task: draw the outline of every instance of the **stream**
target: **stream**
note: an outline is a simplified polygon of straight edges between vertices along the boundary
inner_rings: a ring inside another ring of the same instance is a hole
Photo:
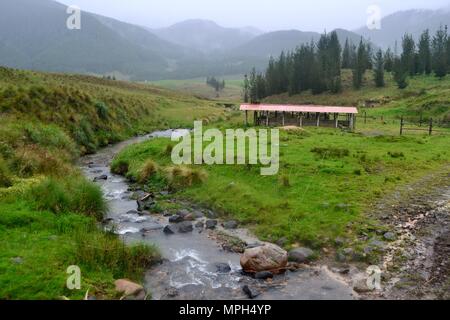
[[[163,257],[163,261],[146,272],[144,286],[155,300],[175,299],[190,300],[218,300],[249,299],[243,291],[245,284],[260,293],[256,299],[283,300],[316,300],[323,299],[332,300],[355,299],[356,297],[351,287],[325,266],[307,267],[294,272],[289,271],[269,281],[257,280],[243,274],[240,265],[240,254],[225,251],[215,239],[214,231],[194,228],[193,232],[167,235],[162,230],[168,223],[168,218],[160,214],[142,216],[137,213],[137,201],[133,200],[128,181],[123,177],[110,173],[110,162],[126,146],[159,137],[171,137],[172,133],[183,134],[184,130],[159,131],[138,137],[102,149],[95,154],[84,157],[81,161],[81,169],[90,180],[102,175],[107,175],[107,180],[97,181],[103,191],[109,205],[109,211],[106,218],[115,225],[115,232],[121,236],[126,243],[145,243],[157,245]],[[229,231],[218,227],[218,229],[238,237],[250,245],[262,244],[259,240],[244,229]],[[203,215],[211,212],[206,209],[186,204],[186,210],[197,214],[199,221],[205,221]],[[222,273],[218,272],[217,264],[229,264],[231,271]]]

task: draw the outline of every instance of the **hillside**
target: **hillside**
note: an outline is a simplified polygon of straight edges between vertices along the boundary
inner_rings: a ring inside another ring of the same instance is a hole
[[[401,115],[413,119],[418,120],[421,114],[424,118],[433,117],[436,119],[450,119],[450,76],[440,80],[433,76],[418,76],[408,79],[409,85],[405,90],[399,90],[390,73],[386,73],[386,87],[382,88],[376,88],[373,79],[373,72],[367,71],[364,77],[364,83],[362,89],[356,91],[352,85],[352,75],[350,70],[343,70],[342,78],[343,90],[342,94],[333,94],[328,92],[314,96],[311,92],[307,91],[297,95],[290,96],[287,94],[278,95],[267,98],[265,102],[276,103],[305,104],[338,105],[363,107],[367,102],[375,105],[376,108],[363,110],[372,115],[380,116],[383,115],[390,118],[395,118],[397,122]]]
[[[0,49],[4,54],[0,55],[0,64],[12,67],[49,71],[87,73],[103,74],[114,72],[118,72],[128,78],[141,79],[148,79],[157,78],[167,73],[169,66],[168,59],[180,58],[183,51],[176,46],[161,40],[144,29],[88,13],[83,11],[81,30],[70,30],[66,28],[66,6],[49,0],[5,0],[0,2]]]
[[[228,28],[222,27],[212,21],[204,20],[188,20],[173,25],[169,27],[160,29],[150,30],[161,38],[193,50],[205,53],[228,50],[247,42],[260,33],[256,29],[244,28],[240,29],[236,28]]]
[[[283,31],[279,31],[267,33],[259,36],[229,53],[234,56],[260,57],[278,56],[283,51],[291,51],[302,44],[309,43],[312,41],[317,42],[321,34],[316,32],[304,32],[296,30],[287,30]],[[359,43],[361,36],[352,32],[342,29],[336,29],[337,34],[342,47],[344,45],[347,38],[353,43]]]
[[[354,31],[387,50],[388,46],[394,49],[396,40],[398,43],[398,51],[401,47],[400,39],[401,40],[405,33],[412,34],[415,39],[418,39],[424,30],[429,29],[431,34],[434,34],[441,26],[450,25],[450,10],[441,9],[443,10],[411,10],[398,12],[385,17],[381,21],[381,30],[369,30],[366,26]]]
[[[111,81],[89,76],[53,74],[14,70],[0,67],[0,284],[0,299],[83,299],[87,290],[98,297],[111,299],[120,298],[114,290],[114,280],[121,278],[140,280],[144,269],[158,261],[159,253],[153,246],[137,245],[125,247],[119,238],[98,228],[108,209],[107,203],[99,187],[86,180],[76,165],[80,155],[93,152],[103,146],[158,128],[192,126],[194,119],[216,120],[229,117],[226,111],[212,103],[151,86],[117,81]],[[82,269],[82,290],[69,290],[64,286],[67,277],[66,268],[74,263]]]

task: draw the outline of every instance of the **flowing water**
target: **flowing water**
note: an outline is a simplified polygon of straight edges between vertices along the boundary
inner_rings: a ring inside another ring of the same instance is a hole
[[[256,280],[242,274],[239,261],[241,255],[223,250],[219,243],[213,238],[213,231],[201,231],[194,229],[192,233],[167,235],[162,230],[168,223],[168,218],[162,215],[140,216],[137,212],[137,202],[131,199],[132,194],[126,178],[110,173],[110,164],[115,155],[128,145],[159,137],[169,137],[173,134],[184,134],[187,130],[166,130],[139,137],[102,149],[98,153],[84,157],[81,166],[84,173],[91,180],[101,175],[107,175],[109,179],[98,181],[104,192],[110,208],[107,220],[115,225],[114,229],[123,239],[127,243],[141,242],[156,245],[162,254],[163,262],[147,271],[144,285],[151,294],[153,299],[247,299],[242,289],[245,284],[261,293],[256,299],[293,299],[297,300],[310,299],[354,299],[353,290],[325,267],[312,267],[278,276],[271,281]],[[260,242],[245,230],[238,230],[233,232],[251,245]],[[216,266],[219,263],[226,263],[232,268],[229,273],[219,273]],[[192,206],[186,209],[207,212],[201,208]]]

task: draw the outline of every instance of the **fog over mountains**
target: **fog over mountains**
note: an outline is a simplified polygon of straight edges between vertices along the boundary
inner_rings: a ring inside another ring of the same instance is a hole
[[[138,26],[95,14],[83,12],[81,30],[70,30],[66,28],[67,13],[65,5],[49,0],[0,0],[0,65],[18,68],[64,72],[88,73],[101,75],[114,73],[119,77],[132,80],[148,80],[190,78],[211,75],[241,74],[247,72],[254,66],[261,69],[266,65],[270,55],[278,55],[283,51],[293,50],[300,44],[319,39],[320,33],[295,30],[284,30],[266,33],[252,27],[238,28],[224,28],[212,21],[202,20],[188,20],[166,28],[154,29]],[[385,17],[382,21],[382,29],[373,31],[363,28],[353,31],[337,29],[339,39],[343,44],[347,38],[354,43],[359,42],[361,36],[373,42],[375,46],[386,48],[394,45],[396,40],[400,41],[405,32],[412,33],[416,38],[424,29],[429,28],[433,33],[441,25],[450,24],[450,10],[413,10],[401,12]]]

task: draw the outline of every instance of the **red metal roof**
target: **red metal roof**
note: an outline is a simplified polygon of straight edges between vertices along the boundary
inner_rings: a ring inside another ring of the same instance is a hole
[[[342,107],[332,106],[310,105],[286,105],[264,104],[243,104],[239,107],[241,111],[257,111],[286,112],[325,113],[333,113],[354,114],[358,113],[357,107]]]

